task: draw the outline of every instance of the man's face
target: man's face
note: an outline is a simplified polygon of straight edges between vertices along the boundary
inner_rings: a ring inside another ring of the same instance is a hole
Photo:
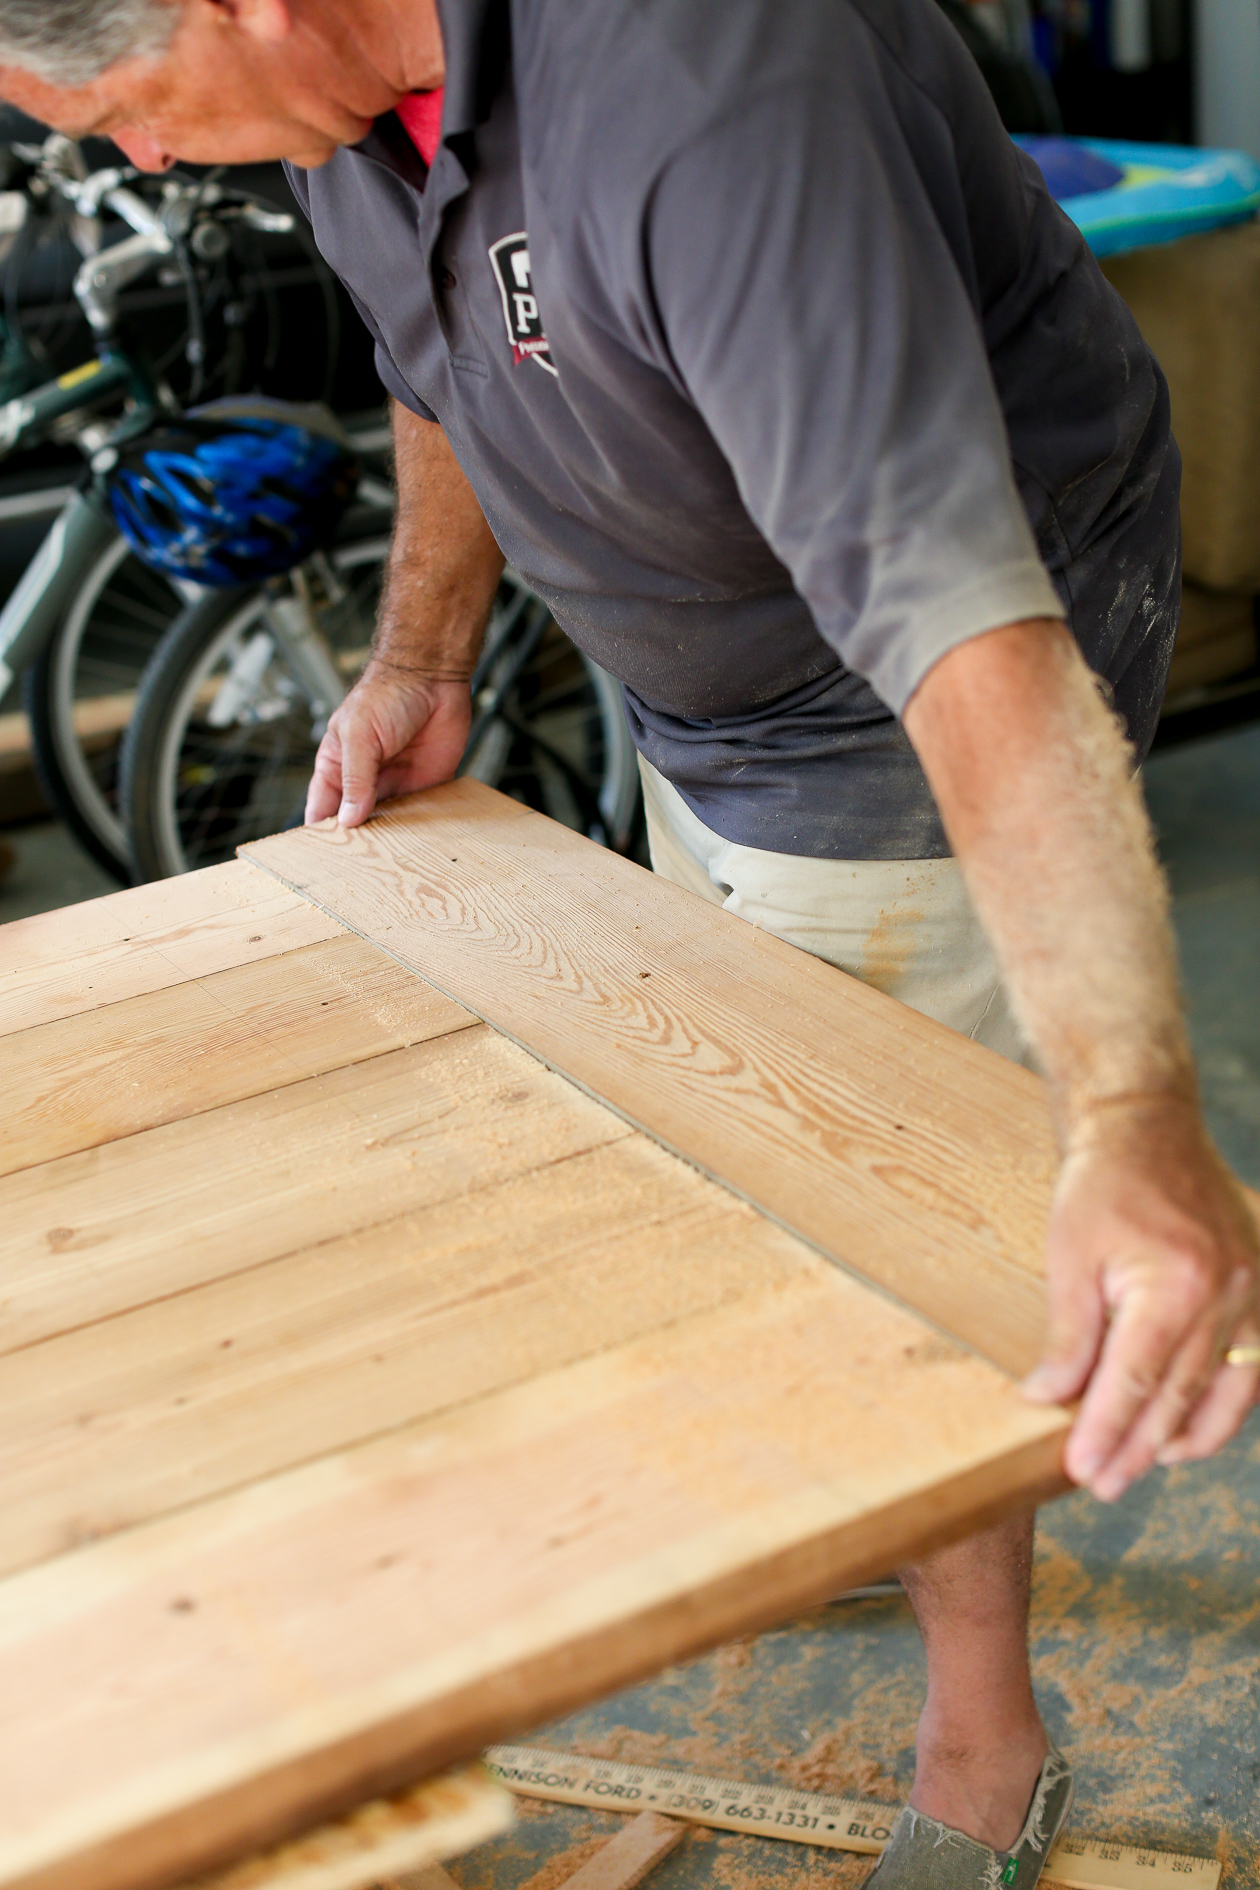
[[[324,0],[300,0],[296,9],[286,0],[171,0],[181,14],[163,55],[119,61],[92,83],[77,87],[53,86],[20,69],[0,66],[0,96],[73,138],[93,134],[112,138],[139,168],[155,171],[177,160],[198,163],[242,163],[288,158],[308,168],[325,162],[339,146],[362,139],[374,118],[394,105],[397,94],[360,50],[337,5]]]

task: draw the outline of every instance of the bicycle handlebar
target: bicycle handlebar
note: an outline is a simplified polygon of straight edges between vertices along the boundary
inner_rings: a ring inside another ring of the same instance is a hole
[[[13,142],[9,148],[34,171],[21,193],[28,201],[54,193],[80,221],[71,232],[85,256],[72,283],[74,295],[99,342],[99,359],[0,405],[0,459],[68,417],[87,401],[90,406],[124,391],[134,404],[133,422],[160,400],[143,363],[115,343],[121,291],[166,257],[176,259],[192,299],[197,294],[191,250],[199,255],[198,234],[206,223],[236,222],[264,234],[288,234],[296,228],[294,216],[220,184],[213,173],[202,179],[167,177],[160,182],[160,201],[148,201],[134,185],[141,174],[132,167],[111,166],[89,174],[82,150],[74,141],[54,132],[40,146]],[[100,241],[100,217],[108,211],[132,232],[102,248]]]
[[[53,134],[40,146],[16,144],[11,148],[32,165],[46,188],[56,192],[88,227],[97,222],[105,209],[127,224],[134,234],[102,249],[94,244],[74,279],[74,294],[95,334],[108,339],[116,327],[118,293],[156,262],[175,253],[181,246],[199,209],[211,217],[239,220],[263,234],[288,234],[295,228],[292,214],[273,210],[246,197],[228,204],[216,182],[166,180],[160,205],[152,206],[130,186],[141,174],[133,167],[107,167],[89,174],[79,145],[60,134]]]
[[[175,246],[171,237],[159,227],[154,230],[133,235],[87,258],[75,274],[73,292],[94,332],[103,338],[112,336],[117,320],[117,298],[123,287],[147,271],[154,261],[172,253]]]

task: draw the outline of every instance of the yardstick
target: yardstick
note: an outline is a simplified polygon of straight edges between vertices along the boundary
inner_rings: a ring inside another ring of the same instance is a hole
[[[519,1795],[605,1809],[636,1812],[646,1808],[708,1826],[835,1849],[875,1854],[881,1851],[889,1838],[896,1808],[874,1801],[751,1785],[742,1782],[662,1768],[637,1766],[530,1747],[500,1745],[488,1749],[483,1758],[492,1776]],[[1219,1861],[1070,1835],[1060,1839],[1047,1862],[1041,1882],[1068,1890],[1218,1890],[1222,1867]]]

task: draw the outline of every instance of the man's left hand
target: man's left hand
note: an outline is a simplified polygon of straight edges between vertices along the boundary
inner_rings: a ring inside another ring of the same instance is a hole
[[[1260,1366],[1225,1364],[1226,1349],[1260,1339],[1257,1285],[1260,1262],[1256,1223],[1241,1192],[1210,1142],[1196,1105],[1183,1098],[1119,1101],[1094,1111],[1069,1141],[1052,1208],[1048,1245],[1049,1332],[1043,1358],[1025,1385],[1026,1393],[1040,1403],[1084,1398],[1065,1453],[1067,1473],[1103,1500],[1114,1500],[1151,1466],[1207,1457],[1237,1432],[1256,1399]]]

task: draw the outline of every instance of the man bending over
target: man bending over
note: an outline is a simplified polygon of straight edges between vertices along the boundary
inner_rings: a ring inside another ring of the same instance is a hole
[[[1256,1230],[1205,1132],[1178,994],[1167,902],[1134,772],[1157,718],[1179,608],[1178,469],[1163,378],[1122,305],[1001,125],[972,60],[932,0],[115,0],[0,0],[0,92],[71,135],[111,135],[139,166],[285,158],[320,245],[372,328],[395,417],[401,512],[372,661],[328,726],[307,813],[358,824],[379,798],[449,779],[470,728],[469,678],[506,554],[577,643],[620,679],[642,764],[654,867],[1011,1057],[1034,1057],[1050,1080],[1063,1154],[1049,1237],[1050,1334],[1028,1396],[1083,1402],[1066,1453],[1069,1474],[1108,1501],[1153,1465],[1209,1455],[1237,1430],[1257,1393]],[[905,1570],[930,1673],[911,1799],[877,1874],[882,1890],[1034,1883],[1071,1798],[1069,1769],[1048,1744],[1029,1681],[1026,1634],[1032,1519],[1020,1517]]]

